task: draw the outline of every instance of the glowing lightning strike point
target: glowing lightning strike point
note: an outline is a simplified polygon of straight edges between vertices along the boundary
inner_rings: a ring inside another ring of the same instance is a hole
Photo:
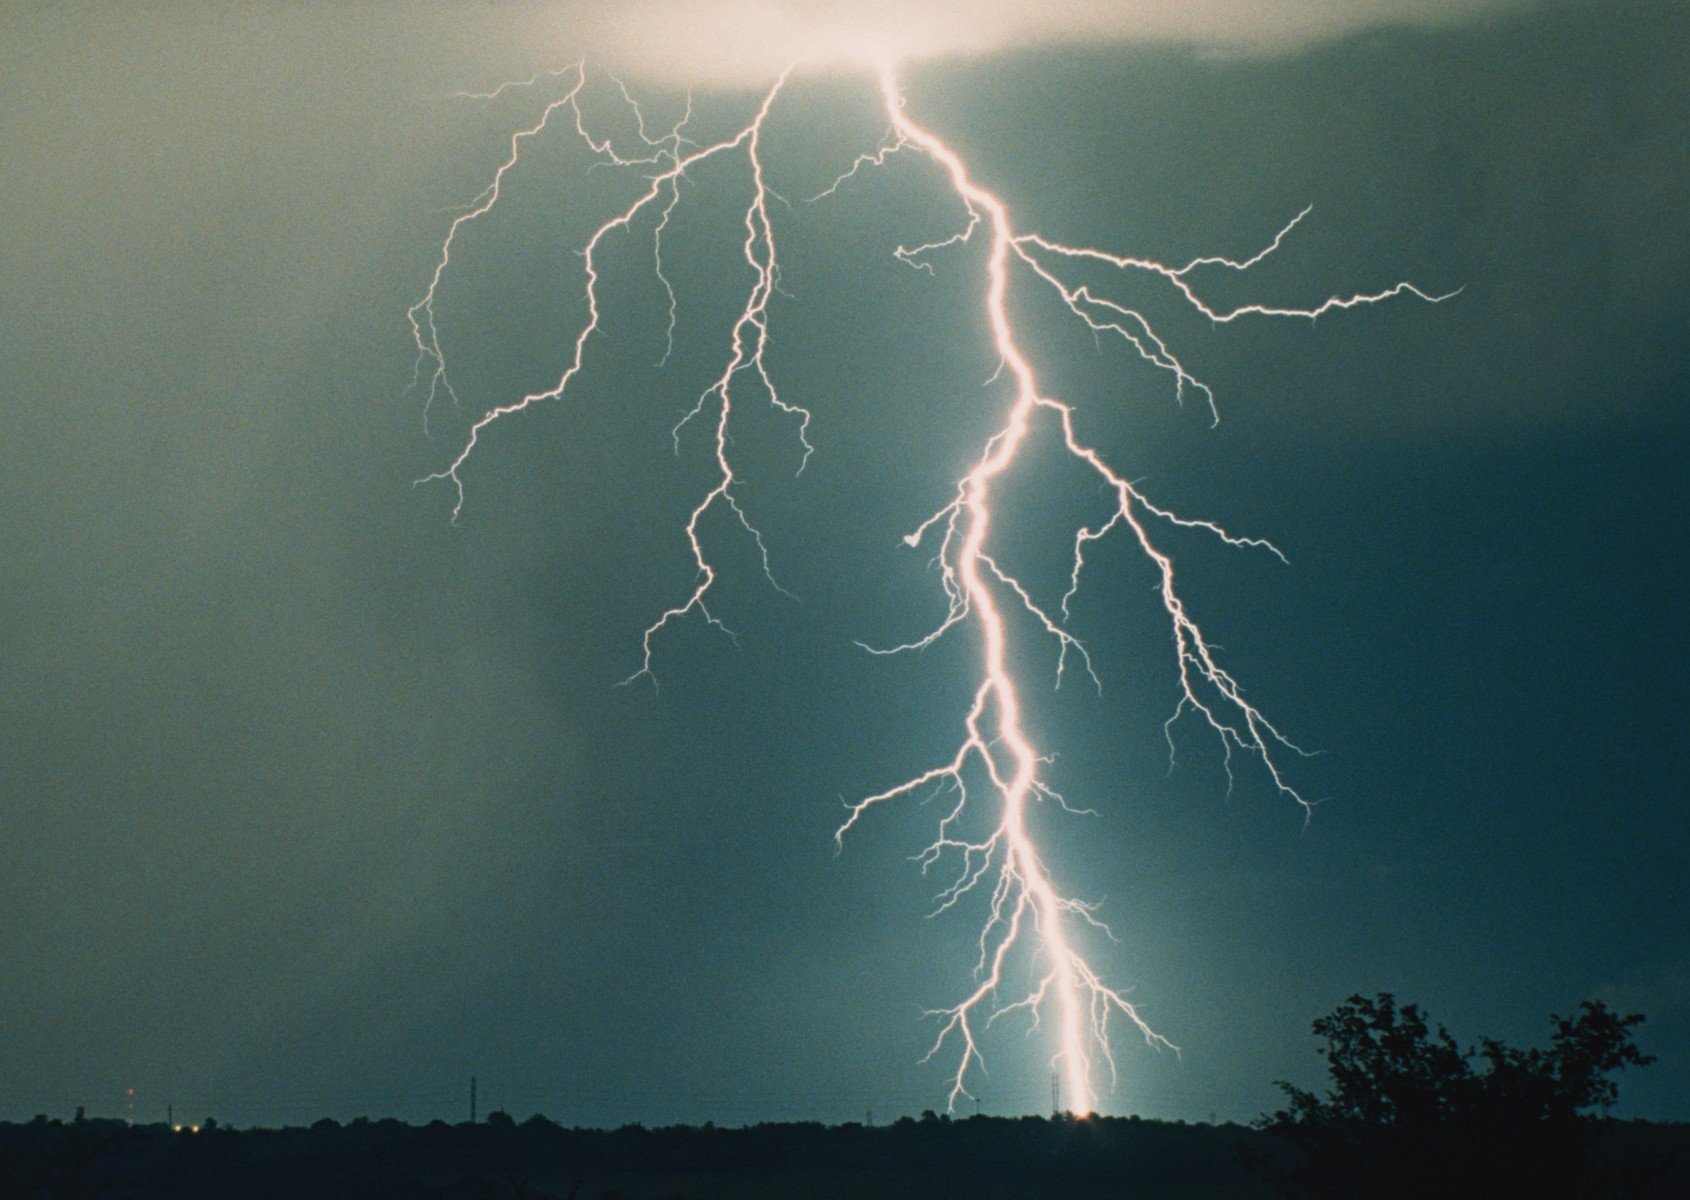
[[[964,738],[949,761],[848,806],[836,843],[877,805],[935,787],[956,794],[933,842],[916,857],[924,872],[943,858],[962,860],[957,877],[937,895],[937,913],[978,889],[989,892],[988,916],[978,938],[975,987],[958,1004],[932,1013],[941,1023],[927,1060],[955,1042],[961,1050],[949,1091],[953,1107],[982,1060],[979,1037],[998,1017],[1025,1010],[1036,1026],[1051,1011],[1057,1029],[1053,1064],[1061,1075],[1067,1109],[1082,1116],[1095,1110],[1098,1071],[1116,1079],[1110,1020],[1124,1017],[1151,1045],[1174,1049],[1086,959],[1076,939],[1090,929],[1110,934],[1091,906],[1058,890],[1029,827],[1029,803],[1046,799],[1075,812],[1040,775],[1046,763],[1023,728],[1021,697],[1008,665],[1010,630],[1001,602],[1021,610],[1058,643],[1057,682],[1072,651],[1097,683],[1086,647],[1064,627],[1091,544],[1122,528],[1155,566],[1175,651],[1180,698],[1164,727],[1172,756],[1174,723],[1190,712],[1219,738],[1230,786],[1235,751],[1258,762],[1279,792],[1309,810],[1278,764],[1280,751],[1301,752],[1246,697],[1176,593],[1174,563],[1151,536],[1159,524],[1206,532],[1232,547],[1261,549],[1285,558],[1273,544],[1159,507],[1078,436],[1072,406],[1042,394],[1008,315],[1010,273],[1019,263],[1095,334],[1117,336],[1139,359],[1172,375],[1177,397],[1196,390],[1215,411],[1214,393],[1186,369],[1141,313],[1060,276],[1056,263],[1084,260],[1161,277],[1194,309],[1219,325],[1250,315],[1307,318],[1409,295],[1434,303],[1445,300],[1406,283],[1298,308],[1253,304],[1222,310],[1203,301],[1191,277],[1203,267],[1245,272],[1276,251],[1310,210],[1297,214],[1262,250],[1244,259],[1204,256],[1177,267],[1017,232],[1004,201],[975,182],[957,152],[909,117],[895,75],[888,67],[878,80],[890,131],[878,150],[860,155],[816,202],[903,151],[918,152],[940,168],[967,214],[966,225],[950,237],[894,251],[899,260],[931,274],[930,255],[987,236],[983,305],[1000,367],[1014,381],[1014,401],[949,502],[903,540],[914,548],[933,535],[948,612],[938,627],[921,638],[871,653],[892,654],[924,649],[956,627],[967,624],[980,634],[980,677],[963,722]],[[731,331],[724,368],[673,429],[677,452],[684,428],[711,413],[716,478],[684,525],[697,578],[690,592],[645,628],[640,666],[628,679],[651,678],[656,637],[693,613],[727,632],[707,603],[717,575],[702,542],[701,521],[720,505],[755,541],[765,575],[777,590],[767,547],[733,491],[737,478],[728,450],[737,386],[747,381],[796,424],[804,465],[810,456],[809,412],[782,399],[767,366],[770,302],[779,289],[779,268],[762,149],[764,126],[791,70],[772,85],[748,123],[731,136],[705,146],[682,137],[692,104],[666,136],[652,137],[639,106],[618,81],[647,154],[629,158],[589,132],[580,99],[587,73],[577,64],[570,88],[510,139],[510,153],[484,191],[449,227],[424,297],[407,312],[418,356],[414,386],[428,373],[427,400],[451,389],[433,307],[459,231],[495,206],[506,175],[559,108],[571,108],[575,132],[603,165],[654,167],[638,197],[592,232],[583,250],[587,315],[557,382],[482,413],[447,467],[424,479],[452,482],[454,521],[465,503],[461,471],[492,424],[544,401],[561,399],[584,366],[587,344],[600,327],[598,251],[607,238],[651,213],[654,266],[669,301],[665,361],[673,344],[677,299],[663,268],[663,236],[690,170],[713,157],[742,150],[752,178],[741,247],[752,285]],[[1067,453],[1090,469],[1115,498],[1107,521],[1075,531],[1069,585],[1053,617],[991,552],[993,488],[1033,433],[1035,416],[1054,422]],[[990,832],[973,841],[958,828],[970,803],[969,780],[983,774],[997,805]],[[1018,999],[999,1001],[1007,964],[1018,951],[1039,965],[1038,980]],[[487,99],[537,83],[540,75],[481,95]]]
[[[1214,403],[1212,392],[1188,372],[1139,313],[1062,280],[1034,251],[1152,272],[1167,279],[1189,303],[1218,324],[1249,314],[1309,317],[1405,294],[1441,301],[1405,283],[1379,293],[1332,299],[1308,310],[1253,305],[1223,312],[1204,303],[1187,278],[1199,266],[1219,266],[1243,272],[1273,252],[1309,210],[1296,216],[1264,250],[1243,261],[1207,256],[1177,268],[1016,233],[1004,201],[976,183],[955,151],[908,116],[898,83],[887,69],[879,81],[894,138],[873,155],[861,155],[824,196],[866,167],[882,165],[892,151],[913,146],[939,165],[967,211],[967,226],[952,238],[897,250],[898,258],[928,271],[927,254],[969,241],[982,228],[988,236],[984,306],[996,353],[1016,386],[1010,411],[948,504],[904,540],[913,547],[942,527],[938,560],[950,605],[942,625],[922,639],[877,653],[922,649],[970,618],[981,637],[981,679],[964,722],[965,738],[951,761],[850,806],[837,841],[873,806],[939,784],[955,788],[958,800],[940,823],[938,838],[919,856],[924,870],[949,851],[963,860],[957,879],[940,894],[940,911],[992,877],[988,917],[980,936],[976,986],[960,1003],[936,1013],[942,1023],[929,1059],[954,1038],[961,1046],[949,1101],[963,1097],[971,1068],[983,1064],[977,1038],[982,1029],[1009,1011],[1054,1008],[1057,1028],[1053,1065],[1061,1073],[1068,1110],[1082,1116],[1094,1110],[1094,1058],[1103,1060],[1113,1083],[1116,1067],[1108,1033],[1111,1016],[1122,1015],[1154,1046],[1174,1047],[1153,1031],[1122,993],[1106,985],[1070,936],[1078,923],[1104,929],[1090,906],[1058,891],[1027,825],[1029,801],[1057,795],[1039,778],[1043,760],[1022,726],[1019,691],[1007,663],[1008,631],[993,580],[1059,642],[1058,679],[1068,650],[1085,648],[988,554],[994,482],[1013,464],[1040,410],[1054,414],[1067,452],[1092,469],[1116,497],[1116,510],[1102,526],[1077,531],[1069,590],[1062,599],[1062,616],[1079,584],[1086,546],[1124,524],[1160,572],[1160,596],[1172,624],[1181,694],[1168,728],[1188,710],[1198,713],[1221,739],[1230,781],[1234,748],[1254,755],[1279,791],[1307,809],[1310,803],[1287,782],[1276,760],[1276,748],[1296,749],[1249,701],[1223,668],[1175,590],[1174,563],[1151,539],[1150,519],[1207,531],[1230,545],[1280,551],[1261,539],[1237,537],[1211,522],[1185,519],[1153,503],[1077,436],[1070,405],[1041,394],[1033,367],[1018,343],[1006,308],[1010,269],[1017,260],[1055,289],[1067,307],[1096,333],[1115,332],[1146,361],[1174,374],[1178,390],[1194,387]],[[998,802],[998,823],[984,841],[965,841],[952,832],[969,800],[965,775],[971,764],[984,771]],[[1043,973],[1029,993],[1008,1003],[997,1002],[1009,956],[1029,933]]]

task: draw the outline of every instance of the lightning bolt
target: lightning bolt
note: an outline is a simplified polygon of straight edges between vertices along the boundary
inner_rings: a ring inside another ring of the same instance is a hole
[[[1017,1011],[1054,1024],[1052,1065],[1061,1077],[1066,1107],[1079,1116],[1095,1111],[1100,1083],[1118,1081],[1110,1028],[1122,1020],[1154,1047],[1176,1049],[1088,959],[1081,942],[1096,933],[1112,936],[1093,905],[1060,889],[1031,829],[1033,805],[1047,801],[1073,811],[1043,775],[1049,761],[1026,731],[1021,690],[1010,667],[1011,614],[1020,613],[1058,645],[1057,681],[1073,656],[1096,682],[1088,650],[1066,625],[1091,545],[1115,534],[1129,538],[1155,567],[1172,641],[1180,693],[1164,728],[1172,756],[1176,722],[1196,716],[1219,742],[1230,787],[1238,757],[1255,762],[1276,791],[1308,812],[1312,806],[1285,774],[1283,755],[1303,753],[1244,695],[1176,590],[1175,563],[1157,539],[1169,527],[1205,532],[1228,546],[1285,556],[1270,542],[1162,508],[1078,435],[1073,406],[1043,392],[1008,311],[1012,273],[1053,290],[1066,309],[1096,336],[1116,338],[1138,359],[1170,375],[1177,396],[1200,394],[1218,421],[1215,394],[1185,367],[1142,313],[1062,275],[1063,263],[1082,262],[1157,277],[1216,326],[1251,317],[1318,318],[1408,295],[1433,304],[1446,299],[1404,282],[1376,292],[1331,297],[1308,309],[1258,304],[1223,309],[1204,300],[1193,277],[1204,268],[1245,272],[1275,252],[1310,210],[1299,213],[1260,251],[1244,259],[1205,255],[1178,266],[1059,241],[1017,228],[1006,202],[976,182],[959,153],[909,115],[896,74],[887,66],[878,75],[888,134],[874,151],[862,154],[813,201],[825,200],[865,171],[886,169],[894,155],[918,155],[937,168],[962,208],[962,228],[947,238],[894,250],[899,260],[931,274],[934,254],[984,239],[983,311],[1002,373],[1013,382],[1013,400],[948,502],[903,539],[912,548],[933,542],[947,609],[940,625],[915,640],[883,648],[858,643],[875,655],[915,652],[964,627],[979,641],[979,675],[953,756],[924,772],[848,805],[836,845],[878,805],[930,792],[950,797],[933,841],[917,856],[923,871],[945,859],[958,871],[936,900],[941,913],[976,891],[988,897],[972,986],[958,1003],[931,1012],[939,1028],[925,1059],[955,1053],[948,1098],[953,1108],[984,1063],[979,1039],[992,1022]],[[736,401],[750,391],[792,422],[807,463],[811,413],[783,399],[767,366],[771,302],[780,289],[775,232],[763,154],[764,127],[792,71],[777,79],[743,127],[704,146],[683,137],[692,104],[666,137],[652,137],[638,104],[619,81],[616,88],[636,118],[640,150],[626,155],[590,132],[580,101],[588,73],[579,65],[479,94],[485,100],[549,77],[570,79],[566,91],[510,139],[509,153],[486,188],[449,226],[424,295],[408,312],[426,408],[443,391],[455,400],[433,308],[460,229],[491,210],[524,149],[562,109],[572,113],[574,131],[601,164],[650,168],[643,191],[589,235],[583,250],[587,315],[559,377],[550,385],[483,412],[448,465],[423,479],[452,484],[454,521],[464,506],[463,470],[490,427],[537,404],[564,399],[600,326],[598,251],[607,239],[650,217],[655,269],[669,301],[665,362],[673,346],[677,298],[663,271],[662,239],[689,172],[712,157],[741,154],[749,172],[741,246],[751,283],[731,331],[721,371],[676,425],[674,439],[694,420],[711,421],[715,479],[693,509],[683,531],[697,573],[694,585],[644,629],[639,666],[625,682],[652,677],[657,638],[690,615],[730,634],[708,604],[717,576],[701,536],[701,522],[713,508],[725,508],[757,547],[765,576],[778,591],[767,545],[739,499],[730,448]],[[1068,589],[1053,612],[1001,564],[993,539],[994,487],[1029,442],[1049,428],[1067,454],[1094,474],[1115,503],[1107,520],[1075,530]],[[1038,965],[1031,986],[1015,994],[1006,982],[1007,965],[1019,955]],[[981,835],[964,833],[967,813],[988,812]]]

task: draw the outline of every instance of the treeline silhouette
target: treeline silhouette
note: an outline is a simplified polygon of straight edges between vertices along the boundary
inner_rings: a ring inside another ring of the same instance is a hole
[[[111,1120],[48,1120],[0,1125],[0,1200],[224,1200],[785,1200],[1043,1200],[1267,1200],[1272,1197],[1446,1200],[1474,1198],[1661,1200],[1690,1196],[1690,1125],[1611,1121],[1603,1114],[1617,1094],[1614,1072],[1648,1063],[1631,1039],[1638,1021],[1593,1004],[1555,1025],[1548,1050],[1517,1050],[1490,1040],[1464,1051],[1417,1008],[1385,995],[1369,1000],[1356,996],[1317,1022],[1332,1080],[1324,1097],[1282,1083],[1289,1103],[1250,1127],[1103,1117],[948,1118],[930,1112],[878,1127],[805,1123],[600,1130],[564,1128],[538,1115],[519,1123],[500,1111],[480,1123],[409,1125],[390,1119],[236,1131],[206,1120],[197,1131]]]
[[[1256,1122],[1257,1128],[1277,1135],[1297,1148],[1290,1164],[1264,1159],[1258,1163],[1284,1194],[1309,1200],[1420,1200],[1489,1200],[1496,1197],[1587,1200],[1603,1197],[1690,1195],[1690,1186],[1663,1142],[1652,1152],[1633,1135],[1613,1138],[1614,1125],[1601,1118],[1618,1098],[1617,1072],[1653,1062],[1632,1040],[1642,1015],[1620,1016],[1599,1002],[1585,1002],[1572,1018],[1553,1017],[1549,1048],[1518,1049],[1491,1038],[1464,1050],[1442,1025],[1433,1028],[1420,1008],[1383,993],[1372,999],[1356,995],[1312,1024],[1327,1061],[1331,1085],[1324,1097],[1282,1082],[1288,1105]]]

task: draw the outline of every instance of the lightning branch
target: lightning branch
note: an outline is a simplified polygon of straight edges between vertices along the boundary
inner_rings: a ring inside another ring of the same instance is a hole
[[[984,1067],[980,1036],[996,1021],[1017,1014],[1050,1033],[1050,1056],[1069,1112],[1087,1115],[1118,1078],[1111,1033],[1120,1023],[1154,1046],[1173,1049],[1090,958],[1081,943],[1108,930],[1094,906],[1065,892],[1030,827],[1034,805],[1067,803],[1043,777],[1049,758],[1025,730],[1023,690],[1011,670],[1011,614],[1019,612],[1056,645],[1058,679],[1074,660],[1096,680],[1086,645],[1068,629],[1069,608],[1094,543],[1116,536],[1137,547],[1154,568],[1177,670],[1178,700],[1164,727],[1172,753],[1176,722],[1193,717],[1217,741],[1229,781],[1239,760],[1254,761],[1277,792],[1306,811],[1311,806],[1287,773],[1285,756],[1303,753],[1246,696],[1181,598],[1164,535],[1173,528],[1198,531],[1236,548],[1283,556],[1272,543],[1161,507],[1077,434],[1074,407],[1040,389],[1034,358],[1008,313],[1012,277],[1052,290],[1075,320],[1168,375],[1177,396],[1199,395],[1218,422],[1216,396],[1179,359],[1142,313],[1070,278],[1075,263],[1150,276],[1217,326],[1257,316],[1307,319],[1407,296],[1434,303],[1447,299],[1403,282],[1375,292],[1333,296],[1309,308],[1254,304],[1228,308],[1207,302],[1193,278],[1204,267],[1243,273],[1276,252],[1310,210],[1299,213],[1260,251],[1243,259],[1207,255],[1179,265],[1054,240],[1018,226],[1006,203],[975,180],[957,151],[910,116],[896,74],[888,66],[877,78],[889,134],[812,200],[824,200],[866,172],[891,169],[894,159],[923,159],[956,199],[960,227],[946,239],[896,248],[899,260],[931,273],[933,258],[965,244],[984,242],[985,270],[974,297],[1014,395],[948,502],[903,539],[909,547],[931,546],[947,607],[939,625],[909,642],[865,649],[876,655],[917,652],[948,636],[969,636],[978,650],[978,676],[951,758],[846,807],[836,843],[883,804],[915,797],[945,797],[934,838],[917,857],[923,869],[951,864],[935,910],[945,912],[973,893],[987,898],[973,977],[956,1002],[932,1011],[938,1029],[926,1059],[947,1058],[952,1108]],[[621,149],[592,132],[582,103],[589,72],[579,64],[480,94],[482,100],[555,80],[563,91],[509,139],[508,153],[483,191],[449,224],[423,297],[407,312],[425,413],[444,395],[457,403],[434,307],[461,229],[493,209],[524,151],[554,123],[565,124],[600,164],[643,173],[638,195],[594,229],[582,249],[586,315],[553,382],[485,410],[432,481],[451,486],[454,521],[465,506],[464,472],[492,427],[538,404],[564,401],[601,326],[599,252],[613,236],[645,236],[668,304],[664,362],[673,348],[678,298],[664,270],[663,240],[690,174],[709,160],[737,155],[748,167],[739,247],[751,280],[722,352],[721,368],[674,428],[702,421],[710,428],[714,476],[682,529],[696,573],[692,587],[658,612],[641,636],[638,664],[625,682],[651,678],[662,635],[689,618],[727,632],[710,603],[718,575],[700,530],[707,513],[724,509],[756,548],[766,578],[778,590],[769,548],[738,495],[732,432],[746,404],[763,403],[788,420],[808,462],[811,413],[783,399],[767,362],[780,270],[764,152],[764,129],[792,71],[775,80],[742,127],[703,145],[687,137],[692,101],[673,128],[654,132],[626,87],[614,85],[634,118],[636,147]],[[1043,606],[1003,564],[993,526],[996,483],[1046,429],[1114,500],[1107,518],[1073,531],[1069,586],[1056,607]],[[1012,985],[1007,966],[1017,955],[1036,965],[1029,985]]]

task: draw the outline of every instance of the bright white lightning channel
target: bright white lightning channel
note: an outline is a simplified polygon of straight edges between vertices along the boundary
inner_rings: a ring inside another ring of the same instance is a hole
[[[915,641],[869,652],[888,655],[925,648],[947,634],[966,630],[977,637],[980,675],[952,758],[848,807],[837,842],[880,804],[937,788],[952,798],[920,863],[954,862],[958,873],[937,898],[940,912],[977,890],[990,897],[972,985],[957,1003],[934,1011],[939,1030],[927,1057],[954,1054],[948,1100],[953,1107],[983,1064],[979,1036],[995,1020],[1014,1011],[1054,1026],[1052,1065],[1062,1080],[1064,1107],[1079,1116],[1095,1111],[1100,1085],[1116,1083],[1110,1024],[1123,1019],[1153,1045],[1171,1048],[1118,989],[1109,986],[1077,943],[1087,928],[1108,932],[1092,906],[1061,891],[1027,824],[1032,802],[1063,799],[1040,776],[1047,759],[1024,730],[1022,693],[1009,667],[1011,632],[1004,610],[1022,610],[1058,647],[1058,676],[1072,655],[1091,673],[1088,650],[1065,626],[1091,544],[1116,533],[1134,542],[1155,567],[1173,641],[1181,696],[1164,729],[1193,714],[1219,739],[1229,780],[1236,752],[1257,761],[1280,794],[1309,808],[1280,765],[1280,755],[1298,749],[1244,696],[1176,592],[1174,562],[1152,535],[1167,526],[1203,531],[1229,545],[1281,555],[1272,544],[1161,508],[1077,435],[1073,407],[1044,393],[1007,309],[1012,274],[1053,289],[1070,313],[1096,335],[1117,338],[1139,359],[1170,374],[1177,394],[1199,393],[1219,419],[1212,391],[1188,371],[1142,313],[1065,277],[1063,267],[1078,261],[1157,277],[1216,325],[1254,316],[1306,318],[1408,296],[1435,303],[1445,299],[1406,283],[1301,308],[1255,304],[1223,309],[1204,301],[1192,279],[1201,267],[1245,272],[1277,250],[1309,210],[1297,214],[1261,251],[1245,259],[1203,256],[1179,266],[1062,243],[1018,228],[1004,200],[979,185],[955,150],[909,116],[896,75],[886,68],[878,78],[889,138],[857,160],[815,199],[825,199],[865,170],[884,169],[895,155],[923,159],[937,169],[963,210],[960,230],[946,239],[895,250],[902,262],[928,271],[933,254],[983,238],[986,274],[978,298],[999,360],[1015,387],[1008,410],[947,503],[904,539],[911,548],[933,542],[948,609],[940,626]],[[635,119],[639,149],[625,154],[591,132],[581,104],[589,73],[581,63],[481,95],[484,100],[549,79],[566,81],[564,93],[510,138],[508,154],[484,190],[447,230],[424,296],[408,311],[425,411],[444,393],[456,401],[433,308],[459,232],[492,209],[525,148],[563,112],[598,162],[646,172],[639,196],[596,228],[582,248],[587,315],[555,382],[483,411],[448,464],[425,480],[451,483],[455,520],[465,504],[463,471],[491,426],[540,402],[563,400],[600,325],[598,251],[611,236],[644,228],[668,302],[667,359],[676,323],[676,295],[663,270],[663,239],[690,171],[711,158],[741,154],[750,169],[740,246],[752,281],[725,348],[721,371],[676,426],[703,419],[712,425],[715,477],[683,527],[697,575],[691,589],[658,614],[642,635],[640,662],[628,681],[651,676],[658,637],[689,616],[725,629],[708,604],[717,575],[699,531],[706,513],[724,507],[753,541],[773,587],[770,551],[738,498],[731,446],[737,403],[759,398],[790,420],[808,461],[810,412],[783,399],[765,362],[780,271],[763,154],[763,131],[790,72],[773,83],[748,121],[731,135],[703,145],[686,137],[692,105],[669,131],[653,134],[638,104],[618,81],[614,85]],[[1074,531],[1069,589],[1052,612],[999,563],[992,534],[994,486],[1034,435],[1033,418],[1042,411],[1052,419],[1066,453],[1093,473],[1115,501],[1106,521]],[[1004,974],[1013,952],[1038,964],[1031,987],[1012,994]],[[988,833],[962,834],[964,812],[989,805]]]

